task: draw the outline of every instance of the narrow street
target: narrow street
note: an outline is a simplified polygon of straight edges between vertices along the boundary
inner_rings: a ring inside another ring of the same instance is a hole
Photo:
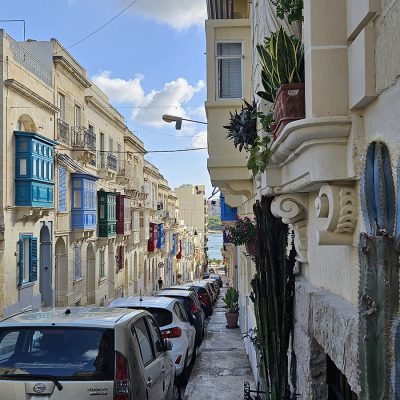
[[[243,386],[245,381],[249,381],[253,388],[255,385],[250,366],[244,347],[243,341],[239,328],[233,329],[227,329],[226,324],[224,303],[222,299],[226,292],[227,288],[222,288],[212,315],[208,324],[203,342],[199,349],[199,352],[183,397],[184,400],[225,400],[243,399]]]

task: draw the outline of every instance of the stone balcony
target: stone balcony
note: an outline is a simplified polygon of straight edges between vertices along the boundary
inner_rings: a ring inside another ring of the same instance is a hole
[[[267,193],[272,194],[315,191],[328,182],[341,181],[339,182],[351,181],[355,179],[355,174],[353,166],[351,149],[348,145],[352,124],[350,117],[323,117],[319,118],[308,118],[296,121],[288,124],[273,144],[271,150],[272,154],[270,161],[262,179],[262,186]]]

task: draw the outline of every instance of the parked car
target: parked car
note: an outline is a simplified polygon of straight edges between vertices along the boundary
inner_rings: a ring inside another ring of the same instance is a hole
[[[141,310],[136,311],[110,308],[95,308],[77,307],[71,308],[53,309],[49,311],[31,311],[8,318],[0,323],[0,391],[2,400],[28,399],[65,400],[72,398],[86,400],[99,396],[105,400],[161,399],[170,400],[180,398],[180,390],[175,381],[175,368],[170,356],[171,343],[163,338],[155,320],[148,312]]]
[[[204,272],[203,275],[203,279],[208,279],[210,275],[210,273],[208,272]]]
[[[206,316],[209,317],[212,315],[213,308],[212,307],[213,299],[208,287],[206,283],[196,282],[190,283],[190,287],[194,289],[199,297],[200,301],[204,306],[204,311]]]
[[[199,300],[197,294],[191,290],[186,290],[171,289],[167,290],[161,290],[155,295],[159,296],[163,296],[172,297],[178,299],[182,304],[188,316],[190,321],[196,330],[196,335],[197,343],[200,344],[204,336],[204,322],[205,316]]]
[[[206,283],[208,288],[209,288],[209,293],[210,291],[213,301],[214,304],[217,298],[218,293],[214,285],[214,281],[212,279],[211,281],[207,280],[203,280],[199,282],[201,282]]]
[[[222,279],[220,275],[216,274],[210,274],[210,278],[213,279],[217,280],[219,284],[220,289],[223,285]]]
[[[162,337],[169,339],[173,346],[171,352],[171,356],[172,360],[175,364],[177,376],[181,376],[183,381],[187,380],[189,376],[189,365],[196,359],[196,346],[195,339],[196,333],[195,328],[191,325],[185,310],[179,300],[173,298],[149,296],[150,297],[127,297],[116,299],[109,303],[107,307],[116,307],[134,309],[143,309],[149,312],[153,316],[161,330]]]
[[[207,288],[196,286],[191,282],[184,284],[180,285],[176,285],[165,288],[162,290],[191,290],[196,293],[200,303],[202,309],[203,309],[205,317],[208,317],[212,315],[212,296],[208,292]],[[200,345],[202,338],[203,334],[204,318],[203,323],[201,328],[202,329],[198,328],[198,342]]]
[[[209,279],[205,279],[204,281],[211,283],[213,287],[214,293],[215,291],[216,297],[219,293],[220,289],[219,283],[215,278],[211,278],[211,275]]]

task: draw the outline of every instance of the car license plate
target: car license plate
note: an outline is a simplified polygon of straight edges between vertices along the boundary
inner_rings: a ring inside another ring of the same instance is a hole
[[[31,400],[49,400],[49,397],[45,395],[43,396],[44,395],[37,396],[39,395],[32,395],[30,399]]]

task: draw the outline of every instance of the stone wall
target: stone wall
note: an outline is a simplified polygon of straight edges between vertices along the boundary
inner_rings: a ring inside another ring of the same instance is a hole
[[[326,353],[347,378],[349,384],[355,393],[359,393],[357,348],[358,350],[358,322],[357,309],[349,303],[338,297],[322,289],[313,287],[305,278],[298,278],[296,282],[294,335],[293,345],[296,358],[296,382],[291,381],[295,391],[300,394],[302,399],[317,400],[327,399],[326,370]]]
[[[389,88],[396,83],[400,76],[400,53],[399,49],[400,33],[400,0],[381,0],[381,15],[376,21],[376,47],[375,51],[376,73],[376,88],[378,94]]]

